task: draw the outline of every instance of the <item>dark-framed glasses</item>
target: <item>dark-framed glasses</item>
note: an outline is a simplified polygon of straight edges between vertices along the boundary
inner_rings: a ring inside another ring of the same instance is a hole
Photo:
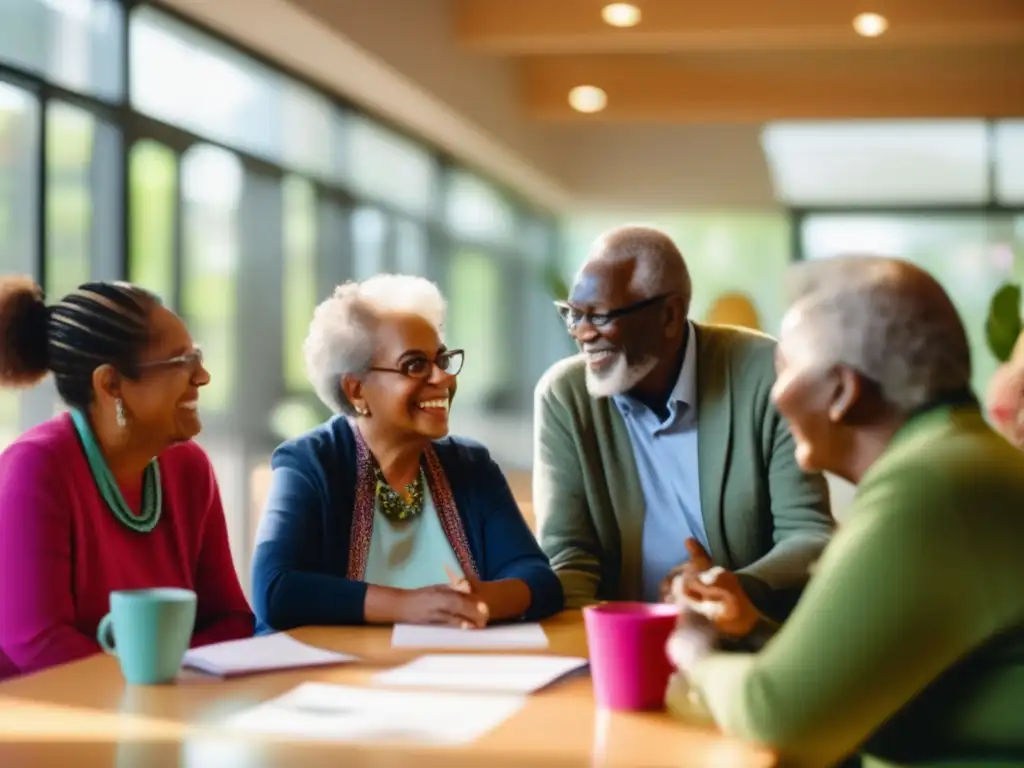
[[[637,312],[654,305],[668,298],[672,294],[661,294],[615,309],[604,312],[585,312],[573,307],[565,301],[558,301],[554,302],[557,311],[569,330],[573,329],[581,323],[586,322],[596,328],[602,328],[615,319]]]
[[[187,368],[191,370],[196,370],[204,364],[204,356],[201,348],[197,346],[188,352],[172,357],[160,360],[143,362],[138,364],[137,367],[142,370],[149,370],[175,368]]]
[[[465,353],[463,349],[441,351],[433,360],[422,355],[408,357],[397,367],[393,368],[376,366],[371,366],[369,370],[373,371],[398,373],[415,380],[424,381],[429,379],[435,366],[443,373],[454,376],[459,374],[463,366]]]

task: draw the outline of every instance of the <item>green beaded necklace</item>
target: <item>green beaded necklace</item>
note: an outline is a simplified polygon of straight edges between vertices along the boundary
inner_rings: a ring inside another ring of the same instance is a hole
[[[86,458],[100,494],[117,520],[130,529],[139,533],[149,533],[155,528],[161,516],[162,508],[162,492],[159,467],[157,459],[151,460],[144,471],[142,493],[142,509],[140,515],[135,515],[128,506],[104,458],[86,417],[84,413],[72,409],[71,414],[73,422],[83,445]]]

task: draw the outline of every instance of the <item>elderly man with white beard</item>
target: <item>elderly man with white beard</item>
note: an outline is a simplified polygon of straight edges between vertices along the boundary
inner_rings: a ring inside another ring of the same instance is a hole
[[[574,281],[568,301],[556,305],[581,353],[557,363],[542,377],[536,389],[533,499],[542,547],[562,582],[569,608],[603,600],[662,600],[674,575],[694,578],[716,565],[736,574],[746,594],[764,615],[779,622],[785,618],[808,580],[808,573],[833,533],[825,478],[798,468],[788,427],[770,401],[776,341],[755,331],[702,324],[688,319],[692,289],[685,261],[670,237],[656,229],[629,226],[600,236]],[[741,638],[754,628],[738,625],[732,633]]]

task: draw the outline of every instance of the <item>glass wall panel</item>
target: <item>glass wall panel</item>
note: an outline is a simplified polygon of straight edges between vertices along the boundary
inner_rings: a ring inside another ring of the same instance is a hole
[[[124,23],[124,11],[118,0],[1,0],[0,5],[0,61],[32,72],[67,89],[90,94],[109,101],[119,100],[123,95],[123,51],[121,31]]]
[[[174,252],[177,228],[176,215],[178,197],[177,156],[169,147],[155,141],[145,140],[134,143],[129,154],[129,245],[128,280],[154,292],[162,298],[166,306],[176,309]]]
[[[39,216],[37,191],[39,182],[37,176],[40,127],[40,113],[39,104],[32,94],[0,81],[0,273],[35,275],[38,249],[37,224]],[[0,389],[0,450],[6,447],[19,433],[20,403],[21,399],[17,390]]]
[[[307,391],[312,388],[306,376],[302,347],[312,315],[312,311],[318,300],[317,273],[317,222],[318,204],[316,192],[312,184],[301,177],[289,176],[284,180],[283,189],[284,265],[283,295],[284,343],[283,357],[285,386],[290,391]]]
[[[358,207],[351,214],[351,232],[353,247],[353,279],[360,281],[389,270],[388,243],[388,217],[377,208],[367,207]]]
[[[438,165],[433,155],[424,147],[415,143],[363,116],[351,115],[345,126],[345,158],[348,182],[357,193],[398,208],[415,215],[428,216],[433,213],[438,182]]]
[[[502,273],[499,263],[486,252],[470,249],[460,249],[451,257],[448,274],[448,291],[449,313],[445,337],[449,347],[466,349],[466,360],[459,378],[458,398],[460,402],[483,408],[502,394],[501,390],[507,386],[506,375],[516,362],[508,358],[513,352],[504,341],[502,326],[505,319]]]
[[[506,243],[514,239],[516,224],[515,212],[502,195],[489,185],[472,174],[461,171],[454,171],[449,174],[445,207],[445,222],[452,233],[461,238],[472,240]]]
[[[237,284],[240,255],[239,217],[244,172],[237,155],[208,145],[197,145],[184,154],[182,162],[182,310],[194,339],[203,347],[212,380],[202,394],[202,410],[220,412],[231,410],[236,361]]]
[[[131,60],[131,100],[134,107],[151,116],[266,159],[328,179],[340,177],[341,160],[338,148],[341,116],[328,99],[226,45],[147,5],[133,12],[130,20]]]
[[[401,219],[396,222],[395,229],[395,251],[396,271],[403,274],[409,274],[429,277],[429,267],[428,263],[430,246],[427,230],[422,224],[409,220]]]
[[[872,253],[906,258],[927,270],[945,287],[961,315],[971,343],[975,390],[983,394],[997,365],[985,342],[984,326],[991,297],[1000,284],[1008,280],[1020,280],[1024,265],[1024,237],[1015,234],[1013,220],[1010,216],[986,217],[980,214],[959,216],[915,216],[849,215],[813,215],[805,220],[802,236],[805,256],[809,258],[826,258],[846,253]]]
[[[46,190],[46,250],[45,291],[52,300],[62,297],[91,279],[91,250],[94,204],[99,201],[93,196],[90,182],[92,174],[94,144],[96,135],[96,119],[91,113],[61,102],[51,102],[47,109],[46,157],[47,161]]]
[[[997,122],[994,133],[995,143],[995,174],[996,196],[999,202],[1006,205],[1024,205],[1024,119],[1006,120]]]

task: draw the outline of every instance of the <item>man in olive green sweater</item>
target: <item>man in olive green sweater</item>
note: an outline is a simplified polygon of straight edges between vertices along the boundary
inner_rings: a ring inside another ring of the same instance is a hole
[[[681,672],[666,694],[670,711],[689,718],[704,707],[725,732],[775,748],[786,766],[828,767],[859,749],[865,766],[1024,766],[1024,456],[987,424],[970,390],[971,358],[966,332],[949,297],[930,275],[904,261],[861,257],[806,263],[797,271],[794,306],[783,320],[775,401],[792,426],[801,466],[833,472],[858,486],[857,495],[793,614],[759,654],[712,653],[704,623],[685,615],[668,647]],[[688,597],[719,604],[723,612],[750,625],[759,617],[736,584],[727,578],[691,591]]]
[[[696,550],[698,558],[737,572],[747,592],[767,615],[783,619],[807,581],[809,566],[818,558],[833,530],[824,478],[803,472],[796,464],[788,428],[770,402],[775,341],[754,331],[704,325],[687,320],[692,285],[680,252],[664,233],[644,227],[625,227],[599,238],[560,311],[583,354],[555,364],[536,387],[534,482],[533,498],[542,546],[562,582],[570,608],[601,600],[658,600],[664,580]]]

